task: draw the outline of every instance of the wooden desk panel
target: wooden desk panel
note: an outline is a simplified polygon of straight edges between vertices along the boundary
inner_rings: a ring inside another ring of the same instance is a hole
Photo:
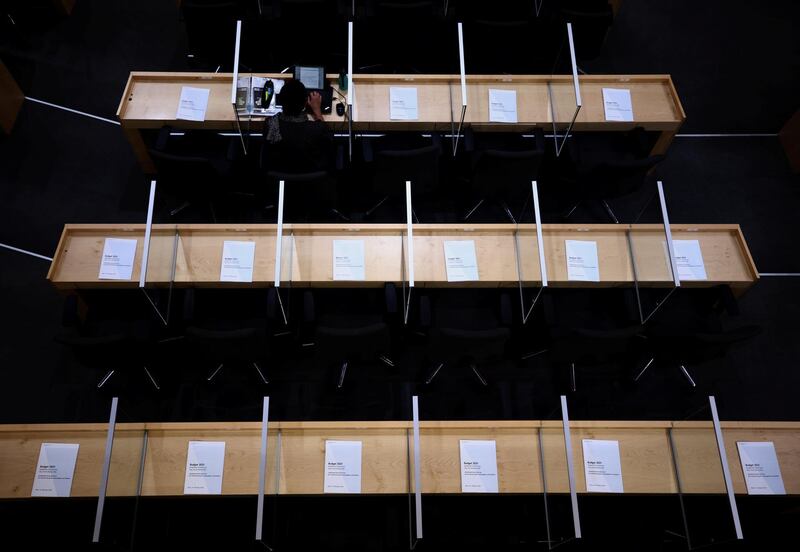
[[[414,225],[414,261],[416,286],[480,287],[518,286],[520,276],[526,286],[537,286],[541,281],[535,225],[488,224],[484,225]],[[349,224],[315,225],[284,225],[281,282],[299,286],[378,286],[389,281],[399,285],[409,276],[405,272],[406,224],[355,225]],[[634,282],[633,259],[641,285],[672,286],[672,278],[663,228],[657,225],[609,225],[543,225],[544,246],[550,286],[557,287],[633,286]],[[154,225],[146,283],[155,286],[169,284],[174,254],[176,259],[175,284],[205,287],[241,285],[218,282],[224,240],[254,241],[257,245],[252,286],[268,286],[274,283],[276,225],[198,225]],[[55,285],[64,288],[103,287],[132,287],[138,285],[145,225],[66,225],[47,278]],[[729,284],[741,293],[758,280],[758,274],[738,225],[673,225],[674,239],[699,239],[709,280],[681,282],[688,287]],[[136,238],[139,242],[132,277],[129,281],[97,280],[104,241],[106,237]],[[366,279],[362,282],[333,281],[332,240],[360,239],[365,241]],[[577,282],[567,280],[565,244],[566,239],[596,241],[600,265],[600,282]],[[479,282],[447,283],[444,244],[445,240],[474,240],[480,276]]]
[[[360,422],[272,422],[269,429],[266,494],[275,494],[277,481],[279,494],[323,494],[325,440],[357,440],[363,442],[362,487],[363,494],[405,494],[408,490],[408,458],[414,458],[410,421]],[[171,423],[117,424],[109,480],[109,496],[134,496],[137,489],[144,431],[149,432],[142,493],[148,496],[173,496],[182,494],[189,440],[225,441],[226,451],[222,493],[228,495],[257,494],[261,423],[257,422],[220,422],[216,423]],[[498,479],[501,493],[539,493],[543,491],[538,435],[541,430],[547,487],[549,493],[569,493],[562,426],[558,421],[429,421],[420,423],[422,491],[427,494],[460,493],[459,439],[488,439],[497,441]],[[571,426],[577,492],[585,493],[582,451],[582,438],[619,440],[625,493],[669,494],[677,492],[667,432],[672,429],[683,493],[724,494],[724,484],[711,422],[625,421],[572,421]],[[0,425],[0,498],[29,498],[41,442],[80,443],[71,496],[97,496],[106,438],[106,424]],[[735,441],[774,441],[787,493],[800,495],[800,422],[723,422],[723,431],[736,494],[746,493]]]
[[[230,100],[232,73],[131,72],[116,114],[143,168],[150,173],[155,171],[139,129],[158,128],[166,124],[181,128],[199,128],[228,131],[236,131],[236,118]],[[460,119],[462,101],[459,75],[353,75],[355,93],[353,129],[358,132],[404,130],[433,131],[451,131],[451,123]],[[583,105],[573,128],[579,131],[625,131],[637,126],[661,133],[652,153],[664,153],[685,119],[681,104],[669,75],[585,75],[580,78]],[[571,75],[470,75],[466,77],[468,106],[464,124],[480,131],[522,131],[538,127],[551,128],[554,120],[562,130],[569,124],[576,109],[574,86]],[[206,120],[201,122],[179,120],[175,118],[182,85],[210,89]],[[631,122],[605,121],[602,94],[603,86],[630,89],[635,120]],[[517,90],[518,124],[496,123],[489,119],[488,94],[490,88]],[[392,86],[418,88],[418,121],[390,120],[389,92]],[[337,131],[347,131],[346,116],[339,116],[333,111],[324,118]],[[343,94],[338,87],[338,75],[330,74],[326,78],[336,91],[334,101],[342,101]],[[288,74],[258,73],[271,78],[290,79]],[[262,118],[253,116],[251,124],[258,130]],[[548,85],[553,92],[553,107]]]

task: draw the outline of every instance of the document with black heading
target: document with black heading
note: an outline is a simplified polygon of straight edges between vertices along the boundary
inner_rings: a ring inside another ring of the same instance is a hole
[[[193,494],[212,495],[221,494],[225,455],[225,442],[197,441],[189,441],[186,465],[184,489],[184,494]]]
[[[603,88],[602,90],[604,105],[605,120],[609,121],[634,122],[630,89]]]
[[[737,442],[737,446],[748,493],[752,495],[785,495],[786,493],[776,453],[773,442]]]
[[[615,440],[595,440],[586,439],[582,440],[583,449],[584,467],[587,492],[623,493],[623,485],[619,447],[619,442]]]
[[[71,487],[79,449],[79,444],[54,443],[41,443],[31,495],[33,497],[70,497]]]
[[[253,271],[255,247],[255,242],[249,241],[231,241],[225,240],[223,246],[222,258],[220,276],[220,281],[231,282],[253,282]]]
[[[176,119],[195,121],[204,121],[208,104],[210,89],[197,88],[184,86],[181,89],[179,104],[176,115]]]
[[[673,240],[673,244],[678,273],[680,280],[707,280],[707,276],[702,253],[700,247],[699,240]]]
[[[348,441],[326,440],[325,445],[325,456],[324,493],[361,493],[362,469],[362,441]]]
[[[418,120],[418,108],[417,87],[390,87],[390,120]]]
[[[479,281],[479,275],[476,256],[475,243],[473,240],[464,240],[462,241],[445,241],[444,245],[447,279],[448,282],[474,281]]]
[[[587,281],[600,282],[597,246],[597,242],[591,241],[565,240],[568,280],[573,281]]]
[[[361,281],[365,280],[365,245],[364,240],[333,240],[333,280],[357,281]]]
[[[460,440],[461,482],[462,493],[498,493],[499,489],[496,453],[496,440]]]
[[[129,280],[131,279],[137,244],[137,239],[132,239],[106,238],[103,250],[100,269],[98,279],[120,280]]]
[[[489,89],[489,122],[514,123],[518,123],[517,100],[516,90]]]

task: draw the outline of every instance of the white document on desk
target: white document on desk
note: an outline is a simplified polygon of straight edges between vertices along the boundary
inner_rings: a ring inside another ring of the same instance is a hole
[[[680,280],[708,280],[700,247],[698,240],[673,240],[673,245],[678,273]]]
[[[615,440],[595,440],[586,439],[582,440],[583,449],[584,467],[587,492],[623,493],[623,483],[621,471],[621,464],[619,450],[619,442]]]
[[[365,251],[364,240],[333,240],[333,280],[357,281],[361,281],[365,280]]]
[[[176,119],[195,121],[204,121],[207,108],[210,90],[208,89],[189,87],[185,86],[181,88],[181,93],[177,112]]]
[[[489,122],[514,123],[518,123],[516,90],[489,89]]]
[[[104,245],[98,279],[121,280],[130,280],[131,278],[137,243],[137,239],[128,239],[106,238]]]
[[[478,281],[479,277],[475,247],[475,243],[472,239],[462,241],[444,241],[444,251],[446,264],[447,282]]]
[[[461,493],[499,493],[496,453],[496,442],[492,440],[460,440],[461,482]]]
[[[255,242],[249,241],[229,241],[225,240],[223,246],[222,258],[220,276],[220,281],[231,282],[253,282],[253,268],[254,262]]]
[[[418,108],[417,87],[390,87],[390,120],[418,120]]]
[[[79,448],[79,444],[51,443],[42,443],[40,449],[31,495],[35,497],[69,497]]]
[[[773,441],[769,442],[737,442],[737,446],[748,493],[752,495],[785,495],[786,493]]]
[[[324,493],[361,493],[362,469],[362,441],[345,441],[325,440],[325,458]]]
[[[566,252],[568,280],[573,281],[585,281],[600,282],[599,265],[597,249],[597,245],[595,241],[566,240]]]
[[[184,489],[184,494],[216,495],[221,494],[225,454],[225,442],[197,441],[189,441],[186,465]]]
[[[602,88],[605,117],[606,121],[617,121],[630,122],[634,121],[630,90],[628,89]]]

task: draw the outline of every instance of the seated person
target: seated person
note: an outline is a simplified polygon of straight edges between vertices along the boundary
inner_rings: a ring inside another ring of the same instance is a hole
[[[303,83],[298,80],[290,80],[283,86],[280,95],[283,112],[266,120],[264,136],[268,144],[267,157],[267,169],[285,172],[305,172],[326,171],[332,168],[333,152],[332,136],[324,120],[321,110],[321,95],[317,92],[308,93]]]

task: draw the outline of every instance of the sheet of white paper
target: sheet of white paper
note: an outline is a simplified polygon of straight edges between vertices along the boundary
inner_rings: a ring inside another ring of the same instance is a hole
[[[36,469],[31,495],[35,497],[69,497],[79,448],[79,444],[49,443],[42,443]]]
[[[753,495],[782,495],[786,494],[778,461],[773,442],[736,442],[748,492]]]
[[[489,89],[489,122],[518,123],[516,90]]]
[[[418,120],[418,112],[417,87],[390,87],[390,120]]]
[[[125,280],[130,280],[131,278],[137,243],[137,239],[128,239],[106,238],[104,245],[98,279]]]
[[[253,268],[254,262],[255,242],[247,241],[229,241],[225,240],[223,247],[220,277],[220,281],[233,282],[253,282]]]
[[[478,281],[479,277],[474,240],[465,240],[463,241],[444,241],[444,250],[446,265],[447,278],[448,282],[473,281]]]
[[[176,118],[177,119],[196,121],[204,121],[209,97],[210,90],[208,89],[189,87],[185,86],[181,88],[181,93]]]
[[[605,118],[608,121],[621,121],[632,122],[634,119],[632,109],[631,95],[629,89],[602,88],[604,104]]]
[[[195,441],[189,441],[186,465],[184,489],[184,494],[221,494],[225,454],[225,442]]]
[[[325,458],[324,493],[361,493],[362,465],[362,441],[344,441],[326,440],[325,447]]]
[[[623,483],[621,471],[621,464],[619,450],[619,442],[614,440],[593,440],[585,439],[582,441],[586,486],[587,492],[623,493]]]
[[[600,282],[599,265],[597,249],[597,245],[595,241],[588,241],[566,240],[566,249],[568,280],[581,281],[587,281]]]
[[[333,240],[333,280],[340,280],[361,281],[365,280],[365,248],[363,240]]]
[[[492,440],[460,440],[461,482],[462,493],[499,493],[496,453],[496,442]]]
[[[676,261],[679,278],[682,280],[706,280],[707,276],[700,247],[698,240],[673,240],[673,245]]]

